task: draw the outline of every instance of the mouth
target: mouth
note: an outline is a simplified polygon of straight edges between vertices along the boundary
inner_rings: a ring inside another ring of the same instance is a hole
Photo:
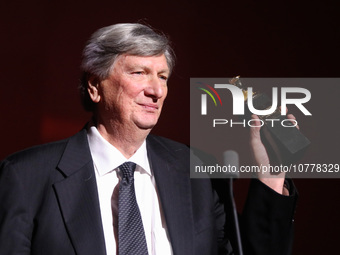
[[[148,111],[152,111],[153,112],[158,110],[159,108],[160,107],[156,104],[139,104],[141,107]]]

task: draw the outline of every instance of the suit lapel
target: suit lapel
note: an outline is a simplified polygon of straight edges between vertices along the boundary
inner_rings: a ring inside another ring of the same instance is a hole
[[[92,159],[87,141],[86,130],[82,131],[70,139],[65,149],[64,153],[58,166],[59,170],[64,174],[65,179],[59,182],[54,184],[55,190],[66,227],[77,254],[84,254],[89,255],[96,254],[101,255],[106,253],[100,211],[96,181]]]
[[[149,137],[147,140],[148,155],[151,166],[154,173],[159,196],[171,242],[174,254],[193,254],[193,233],[194,233],[192,208],[191,199],[190,175],[188,171],[183,171],[182,167],[185,167],[182,162],[178,162],[178,160],[167,148],[157,141],[156,137]]]
[[[96,182],[92,159],[89,148],[86,135],[86,129],[82,131],[70,139],[58,166],[58,168],[66,178],[60,182],[53,184],[67,230],[74,247],[77,254],[90,255],[94,254],[101,255],[106,254],[104,237],[102,227],[97,187]],[[178,255],[183,254],[193,254],[193,236],[194,230],[191,197],[190,172],[182,170],[187,167],[184,162],[179,162],[175,155],[154,137],[149,137],[147,141],[148,155],[150,163],[156,179],[156,183],[174,254]]]

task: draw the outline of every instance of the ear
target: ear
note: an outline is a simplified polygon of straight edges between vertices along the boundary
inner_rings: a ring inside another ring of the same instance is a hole
[[[98,88],[99,86],[99,81],[98,79],[94,77],[90,77],[88,81],[88,88],[87,88],[89,95],[91,99],[94,103],[98,103],[100,101],[101,97],[100,97]]]

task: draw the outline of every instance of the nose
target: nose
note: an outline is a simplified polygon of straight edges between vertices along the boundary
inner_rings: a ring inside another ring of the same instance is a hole
[[[163,97],[165,95],[166,91],[166,81],[157,76],[158,77],[153,77],[149,79],[148,83],[144,91],[145,95],[154,99],[159,99]]]

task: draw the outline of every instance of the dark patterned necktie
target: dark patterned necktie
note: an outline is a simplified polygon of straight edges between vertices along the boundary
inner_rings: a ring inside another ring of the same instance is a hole
[[[136,167],[136,164],[132,162],[126,162],[119,166],[121,173],[121,179],[119,188],[118,211],[118,243],[119,255],[148,255],[147,247],[143,225],[139,209],[136,199],[134,184],[134,171]]]

